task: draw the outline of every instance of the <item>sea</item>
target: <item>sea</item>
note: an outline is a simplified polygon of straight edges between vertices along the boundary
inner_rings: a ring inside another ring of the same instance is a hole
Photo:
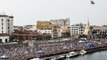
[[[107,60],[107,50],[105,51],[100,51],[88,54],[84,55],[85,56],[80,56],[72,58],[68,58],[64,60]]]

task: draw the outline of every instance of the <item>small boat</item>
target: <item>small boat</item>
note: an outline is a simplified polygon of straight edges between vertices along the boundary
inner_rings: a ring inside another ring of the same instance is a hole
[[[56,60],[63,60],[67,57],[64,55],[59,55],[59,59]]]
[[[68,58],[74,57],[80,55],[76,52],[70,52],[65,56]]]
[[[63,55],[59,55],[57,56],[56,56],[50,60],[64,60],[66,57]]]
[[[82,55],[86,54],[88,52],[84,50],[81,50],[80,53]]]

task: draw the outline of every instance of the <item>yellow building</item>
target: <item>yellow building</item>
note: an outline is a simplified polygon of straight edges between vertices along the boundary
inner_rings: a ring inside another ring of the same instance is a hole
[[[39,30],[51,30],[53,28],[53,24],[49,21],[37,21],[36,29]]]

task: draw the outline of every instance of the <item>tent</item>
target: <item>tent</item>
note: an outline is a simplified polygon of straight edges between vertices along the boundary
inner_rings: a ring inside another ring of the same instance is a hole
[[[94,44],[90,43],[86,43],[85,46],[88,47],[94,47]]]

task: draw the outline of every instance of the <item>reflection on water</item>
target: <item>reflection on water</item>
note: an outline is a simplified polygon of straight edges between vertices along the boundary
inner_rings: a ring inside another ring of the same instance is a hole
[[[73,58],[68,58],[64,60],[107,60],[107,51],[100,51],[102,52],[97,52],[90,54],[88,54],[86,55]]]

